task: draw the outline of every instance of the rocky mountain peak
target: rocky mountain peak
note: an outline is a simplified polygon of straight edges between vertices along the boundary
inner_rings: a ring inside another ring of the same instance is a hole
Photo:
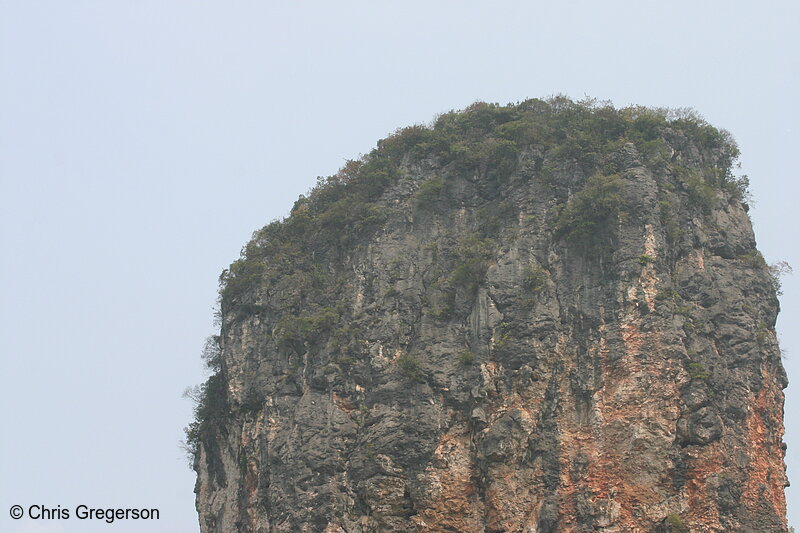
[[[778,309],[775,280],[757,249],[747,211],[747,180],[732,171],[739,152],[730,136],[693,114],[552,98],[503,106],[481,103],[439,116],[432,125],[403,128],[298,200],[287,218],[258,230],[241,255],[221,277],[219,334],[212,338],[205,354],[214,373],[202,387],[196,420],[187,431],[198,477],[195,493],[203,533],[450,531],[455,532],[786,532],[782,389],[787,385],[774,328]]]

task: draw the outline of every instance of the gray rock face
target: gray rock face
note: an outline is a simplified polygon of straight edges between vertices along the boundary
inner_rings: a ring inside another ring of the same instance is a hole
[[[728,171],[735,149],[720,132],[694,119],[674,119],[644,110],[616,110],[557,101],[532,101],[505,107],[480,105],[441,117],[433,128],[409,128],[384,141],[362,163],[351,165],[297,203],[290,218],[261,230],[225,276],[216,389],[207,383],[190,437],[196,447],[197,506],[203,533],[446,531],[471,532],[786,531],[782,390],[786,385],[774,329],[778,307],[773,279],[757,250],[740,188]]]

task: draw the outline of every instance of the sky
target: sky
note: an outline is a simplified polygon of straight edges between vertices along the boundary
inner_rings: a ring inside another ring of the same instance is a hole
[[[791,383],[786,392],[786,430],[790,524],[800,527],[800,463],[800,331],[800,254],[797,164],[800,81],[800,3],[732,1],[453,1],[353,2],[0,0],[0,381],[0,531],[11,533],[198,532],[192,474],[180,444],[193,407],[181,392],[205,378],[200,354],[205,338],[212,334],[218,275],[238,254],[254,230],[286,214],[297,196],[401,126],[430,122],[437,114],[478,101],[505,103],[562,93],[577,99],[589,95],[615,104],[694,108],[714,125],[731,131],[742,149],[742,171],[750,176],[755,204],[751,212],[759,247],[769,263],[786,260],[799,272],[784,279],[778,330]],[[14,504],[74,509],[75,505],[159,508],[159,521],[106,524],[76,520],[11,520],[8,509]]]

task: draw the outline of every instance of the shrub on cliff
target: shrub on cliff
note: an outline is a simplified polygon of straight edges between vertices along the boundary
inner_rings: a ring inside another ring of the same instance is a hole
[[[194,420],[184,429],[185,435],[185,447],[190,459],[194,459],[201,443],[210,437],[215,424],[222,422],[228,414],[229,410],[226,385],[224,376],[222,372],[222,356],[219,336],[212,336],[207,338],[202,353],[202,357],[206,366],[212,373],[205,383],[197,386],[187,388],[184,392],[184,397],[191,399],[194,404]]]
[[[583,246],[588,249],[599,246],[614,226],[622,205],[622,194],[623,182],[619,175],[606,175],[596,174],[588,179],[583,189],[574,194],[560,211],[555,227],[556,235],[567,240]]]
[[[457,263],[450,277],[451,284],[462,289],[468,294],[474,294],[483,282],[489,265],[489,261],[494,253],[494,246],[490,240],[472,236],[464,241],[457,250]]]

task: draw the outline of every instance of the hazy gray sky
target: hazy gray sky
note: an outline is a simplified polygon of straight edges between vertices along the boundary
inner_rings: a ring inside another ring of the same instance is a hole
[[[430,121],[436,114],[480,100],[503,103],[558,93],[612,100],[618,106],[633,104],[695,108],[713,124],[731,131],[741,146],[743,171],[750,175],[757,206],[751,211],[759,244],[768,261],[787,260],[800,270],[797,159],[800,82],[799,2],[704,1],[506,2],[431,1],[377,2],[68,1],[0,0],[0,255],[2,302],[0,312],[0,530],[10,533],[111,531],[103,522],[11,520],[10,505],[157,507],[162,513],[159,522],[123,522],[112,526],[115,532],[197,532],[192,473],[178,444],[192,411],[181,390],[204,379],[199,353],[211,326],[218,274],[235,258],[253,230],[286,213],[299,194],[400,126]],[[779,330],[790,380],[786,408],[789,474],[797,486],[787,490],[792,524],[800,527],[800,511],[790,504],[800,500],[800,393],[799,274],[785,279]]]

